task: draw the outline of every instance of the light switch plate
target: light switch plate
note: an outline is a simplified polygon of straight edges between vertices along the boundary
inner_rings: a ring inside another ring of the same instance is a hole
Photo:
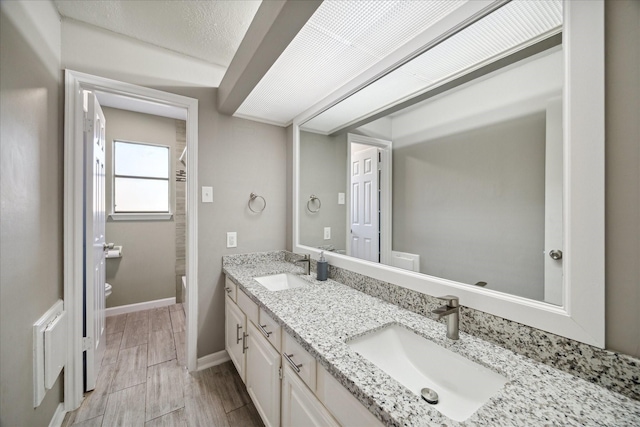
[[[233,248],[237,247],[237,232],[227,232],[227,245],[226,243],[227,248]]]
[[[203,186],[202,189],[202,203],[212,203],[213,201],[213,192],[212,187]]]
[[[338,193],[338,204],[340,205],[344,205],[345,203],[345,193]]]
[[[324,240],[328,240],[331,239],[331,227],[324,227]]]

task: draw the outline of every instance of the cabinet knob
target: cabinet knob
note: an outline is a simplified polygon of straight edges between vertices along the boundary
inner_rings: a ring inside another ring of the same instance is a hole
[[[237,345],[242,339],[239,335],[239,333],[242,328],[242,326],[238,324],[237,323],[236,337],[237,341],[236,342]]]
[[[297,364],[292,360],[293,354],[287,355],[286,353],[282,353],[282,354],[295,371],[299,373],[301,372],[301,369],[300,368],[304,365],[300,364]]]
[[[266,331],[266,329],[265,329],[267,325],[262,325],[258,324],[258,326],[262,333],[268,338],[270,337],[270,336],[273,332]]]
[[[563,254],[561,250],[552,250],[549,252],[549,256],[554,260],[558,260],[562,259],[563,255]]]

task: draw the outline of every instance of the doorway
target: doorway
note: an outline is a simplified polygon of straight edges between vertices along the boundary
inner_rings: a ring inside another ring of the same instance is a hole
[[[65,369],[65,410],[72,410],[78,407],[82,400],[83,392],[83,355],[92,345],[91,339],[84,338],[83,327],[84,316],[83,305],[84,262],[83,258],[85,197],[84,174],[85,164],[83,135],[86,124],[83,91],[99,94],[102,105],[167,117],[179,118],[186,121],[186,162],[189,166],[191,179],[186,181],[186,242],[185,267],[188,285],[185,298],[186,328],[185,342],[186,362],[189,371],[196,370],[197,362],[197,219],[198,100],[191,98],[77,72],[65,70],[64,175],[64,303],[70,319],[67,361]]]

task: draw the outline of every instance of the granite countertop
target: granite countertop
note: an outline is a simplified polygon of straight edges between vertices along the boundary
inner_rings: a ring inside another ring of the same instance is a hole
[[[365,406],[388,426],[423,426],[430,425],[473,426],[553,425],[640,426],[640,402],[626,397],[462,332],[458,342],[445,339],[445,325],[365,294],[332,280],[320,282],[313,276],[300,276],[309,281],[309,286],[275,292],[269,291],[252,278],[282,272],[303,273],[302,268],[289,262],[271,259],[265,254],[257,254],[253,257],[244,256],[241,262],[224,262],[223,272],[260,306],[308,351]],[[442,415],[433,407],[351,349],[346,343],[350,339],[392,323],[400,324],[441,345],[505,376],[508,380],[505,386],[465,422],[457,422]]]

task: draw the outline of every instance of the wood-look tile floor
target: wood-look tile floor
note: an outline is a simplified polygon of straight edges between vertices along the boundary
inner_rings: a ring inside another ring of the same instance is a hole
[[[62,425],[66,427],[75,426],[91,427],[132,426],[214,426],[243,427],[264,426],[250,398],[243,383],[231,362],[190,374],[185,367],[184,340],[184,312],[180,303],[171,306],[108,317],[106,323],[106,349],[95,390],[87,393],[80,408],[67,414]]]

